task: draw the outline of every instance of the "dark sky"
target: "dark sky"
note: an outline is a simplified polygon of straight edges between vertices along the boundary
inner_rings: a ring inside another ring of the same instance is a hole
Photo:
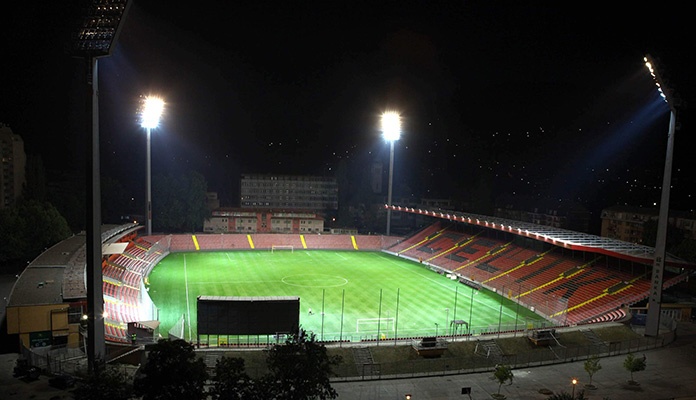
[[[134,196],[145,196],[145,136],[137,115],[141,95],[156,94],[166,99],[166,113],[152,140],[153,175],[193,169],[205,175],[211,190],[220,192],[225,205],[235,205],[240,173],[335,174],[342,162],[354,179],[367,172],[374,161],[388,162],[388,146],[379,135],[379,114],[388,109],[402,113],[404,134],[395,147],[395,197],[472,197],[471,190],[485,180],[496,195],[573,199],[600,209],[617,203],[648,207],[659,201],[669,117],[668,108],[657,101],[656,89],[641,59],[647,52],[660,59],[668,77],[687,105],[692,104],[695,45],[688,30],[693,23],[683,2],[660,2],[657,9],[640,8],[635,2],[612,8],[601,2],[482,1],[244,2],[134,0],[113,54],[99,61],[101,173],[124,182]],[[4,50],[0,119],[23,137],[28,154],[40,154],[49,170],[83,167],[85,134],[75,116],[84,100],[81,84],[81,61],[65,55],[64,46],[74,11],[60,2],[14,2],[3,7],[2,41]],[[696,167],[691,161],[693,108],[680,110],[673,173],[672,208],[692,211]]]

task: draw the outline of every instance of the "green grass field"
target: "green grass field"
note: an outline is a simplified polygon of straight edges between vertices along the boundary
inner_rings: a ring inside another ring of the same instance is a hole
[[[379,252],[297,250],[272,252],[267,251],[250,251],[172,253],[160,262],[149,275],[149,294],[160,311],[160,332],[164,337],[182,315],[186,315],[185,336],[187,340],[196,340],[196,301],[198,296],[300,296],[300,325],[308,331],[313,331],[320,340],[349,340],[374,339],[378,337],[398,338],[439,335],[443,336],[453,333],[448,322],[455,319],[467,321],[472,333],[537,326],[544,323],[542,318],[514,302],[486,290],[477,291],[425,268],[421,264]],[[457,333],[468,333],[462,325]],[[313,314],[307,313],[311,307]]]

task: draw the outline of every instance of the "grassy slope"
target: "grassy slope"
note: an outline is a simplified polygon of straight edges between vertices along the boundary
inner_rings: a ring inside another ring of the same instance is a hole
[[[578,331],[569,330],[556,333],[560,344],[550,347],[536,346],[521,333],[516,337],[474,337],[469,341],[451,342],[443,355],[438,358],[426,359],[418,355],[412,346],[401,343],[397,346],[386,344],[369,348],[380,375],[430,373],[452,371],[468,372],[489,370],[495,365],[501,363],[513,365],[539,365],[539,363],[557,362],[561,359],[584,359],[600,350],[584,335]],[[327,348],[329,355],[339,355],[343,361],[332,370],[337,377],[359,377],[365,367],[356,364],[353,354],[354,347],[333,345]],[[603,327],[591,327],[592,331],[606,343],[632,341],[634,345],[646,339],[626,326],[618,325]],[[225,356],[244,359],[247,372],[254,377],[258,377],[266,373],[265,352],[260,350],[229,350]],[[503,353],[502,359],[487,358],[482,351],[475,351],[480,340],[494,340]]]

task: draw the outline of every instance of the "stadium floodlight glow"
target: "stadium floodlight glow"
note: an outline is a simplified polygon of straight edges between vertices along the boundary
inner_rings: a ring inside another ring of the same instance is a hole
[[[663,284],[664,262],[667,256],[666,249],[666,241],[669,213],[669,206],[672,164],[676,126],[676,111],[681,102],[678,97],[661,74],[661,67],[658,62],[649,55],[645,55],[644,60],[645,64],[654,80],[660,94],[667,104],[670,110],[670,118],[666,154],[658,219],[658,223],[651,281],[651,285],[645,331],[645,336],[658,336],[659,332]]]
[[[155,129],[159,124],[160,118],[164,110],[164,101],[158,97],[149,96],[144,99],[143,106],[143,110],[141,114],[141,127],[148,129]]]
[[[149,237],[152,233],[151,176],[151,130],[158,127],[161,116],[164,110],[164,102],[160,97],[149,96],[144,98],[141,116],[141,126],[146,129],[147,135],[146,155],[147,159],[146,166],[146,232]]]
[[[400,115],[396,112],[388,111],[390,112],[385,112],[382,116],[381,121],[383,136],[387,141],[394,141],[399,140],[401,132],[401,126]]]
[[[674,92],[673,88],[670,87],[667,80],[661,75],[659,64],[657,60],[652,58],[650,55],[645,55],[644,60],[645,64],[654,80],[656,86],[660,95],[668,105],[673,112],[676,112],[676,107],[680,106],[681,100]]]
[[[394,142],[399,140],[401,132],[401,121],[399,113],[391,111],[389,111],[382,114],[381,121],[381,126],[384,139],[390,143],[390,160],[389,175],[387,207],[387,220],[386,235],[390,236],[392,198],[393,176],[394,150]]]

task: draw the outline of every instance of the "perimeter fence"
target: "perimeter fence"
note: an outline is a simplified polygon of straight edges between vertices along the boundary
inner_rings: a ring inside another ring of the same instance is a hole
[[[393,379],[464,374],[493,371],[496,365],[505,364],[514,369],[534,367],[586,360],[592,357],[606,357],[632,353],[639,353],[663,347],[676,339],[676,327],[657,337],[644,337],[628,340],[601,342],[584,345],[565,346],[561,345],[548,346],[512,353],[506,353],[496,346],[495,340],[475,340],[457,351],[458,355],[434,358],[421,358],[393,361],[356,362],[355,365],[343,364],[334,369],[335,374],[334,381],[345,381]],[[356,350],[357,354],[366,350]],[[417,350],[411,350],[414,354]]]

